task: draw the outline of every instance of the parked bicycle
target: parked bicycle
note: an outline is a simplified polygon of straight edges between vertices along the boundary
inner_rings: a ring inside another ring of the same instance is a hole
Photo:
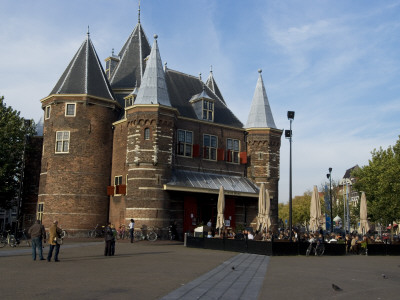
[[[31,242],[26,233],[26,231],[24,228],[17,233],[17,237],[16,239],[17,245],[27,246],[29,247],[31,246]]]
[[[126,229],[125,225],[121,225],[117,231],[117,235],[116,238],[119,239],[128,239],[129,237],[129,230]]]
[[[1,234],[0,237],[0,248],[2,248],[6,246],[7,244],[12,247],[16,247],[17,245],[17,241],[15,237],[11,232],[10,230],[6,231],[7,234]]]
[[[323,243],[318,242],[316,243],[310,243],[310,244],[306,252],[306,256],[308,256],[314,254],[316,256],[322,256],[324,254],[325,248]]]
[[[94,229],[89,231],[88,233],[88,237],[93,238],[104,237],[105,233],[105,226],[101,226],[98,224],[97,224]]]
[[[134,238],[136,241],[147,240],[152,241],[152,242],[157,240],[158,236],[156,232],[150,227],[142,227],[141,229],[134,232]]]

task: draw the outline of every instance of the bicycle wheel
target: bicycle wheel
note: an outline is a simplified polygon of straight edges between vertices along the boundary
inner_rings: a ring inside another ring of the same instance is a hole
[[[152,231],[148,233],[147,237],[149,241],[153,242],[157,240],[157,234],[153,231]]]
[[[14,236],[11,236],[9,240],[10,246],[12,247],[16,247],[17,246],[17,242]]]
[[[325,250],[323,245],[322,245],[318,247],[317,247],[315,251],[316,251],[316,255],[318,256],[322,256],[324,254],[324,250]]]
[[[307,248],[306,253],[307,258],[310,254],[312,249],[312,245],[310,244],[311,245]]]
[[[134,234],[134,239],[137,241],[143,240],[144,238],[143,233],[140,231],[135,231]]]
[[[7,245],[7,239],[3,236],[1,234],[0,239],[0,248],[2,248]]]

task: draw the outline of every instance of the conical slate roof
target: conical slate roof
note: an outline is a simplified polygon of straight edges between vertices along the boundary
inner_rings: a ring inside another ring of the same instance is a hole
[[[142,77],[145,67],[144,60],[150,53],[150,45],[139,21],[134,29],[128,39],[119,53],[120,60],[110,79],[110,83],[113,89],[124,88],[128,88],[133,89],[136,85],[141,86]]]
[[[171,106],[164,73],[161,59],[158,47],[157,40],[157,35],[154,36],[155,39],[153,45],[146,67],[143,77],[141,85],[139,89],[135,104],[161,104],[167,106]]]
[[[207,77],[206,85],[210,90],[214,92],[214,94],[218,96],[222,101],[222,102],[226,103],[224,99],[213,76],[213,73],[211,69],[208,79]]]
[[[115,100],[112,91],[94,47],[88,34],[86,39],[82,44],[65,71],[49,95],[56,94],[86,94],[103,98]]]
[[[259,76],[256,87],[251,106],[246,126],[246,128],[276,128],[273,117],[264,85],[261,74],[261,70],[259,70]]]

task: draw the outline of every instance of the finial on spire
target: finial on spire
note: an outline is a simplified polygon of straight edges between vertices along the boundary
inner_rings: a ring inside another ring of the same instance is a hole
[[[262,73],[262,69],[258,69],[258,73],[261,74]]]
[[[138,23],[140,23],[140,0],[138,2]]]
[[[154,39],[157,40],[158,36],[157,34],[154,34]]]
[[[199,75],[199,79],[202,80],[201,74],[202,75],[200,71]]]
[[[87,31],[87,35],[89,38],[90,35],[89,26],[88,24]]]
[[[164,65],[164,73],[167,69],[167,62],[165,62]]]
[[[112,56],[114,56],[114,48],[112,48]]]
[[[212,69],[212,64],[210,67],[210,72],[212,73],[213,72]]]

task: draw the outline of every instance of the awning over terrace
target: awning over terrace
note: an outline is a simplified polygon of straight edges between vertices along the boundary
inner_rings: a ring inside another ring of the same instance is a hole
[[[173,170],[171,181],[164,185],[164,190],[169,190],[187,192],[207,193],[212,194],[218,194],[221,186],[223,186],[226,195],[232,195],[246,197],[252,197],[257,198],[259,191],[258,187],[245,177],[237,176],[233,176],[218,174],[197,172],[185,170]]]

